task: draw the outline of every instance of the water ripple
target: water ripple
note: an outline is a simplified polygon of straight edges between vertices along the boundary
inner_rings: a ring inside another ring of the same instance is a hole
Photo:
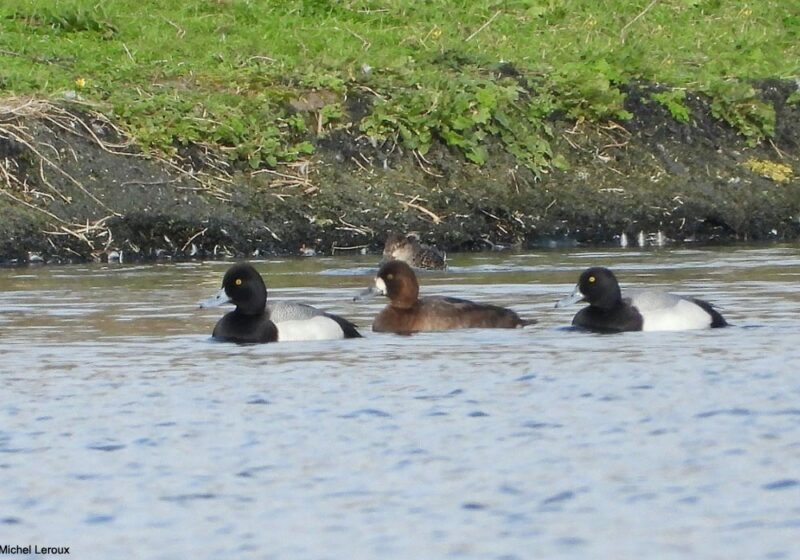
[[[403,337],[370,332],[371,319],[386,302],[352,303],[350,295],[370,282],[376,263],[374,256],[257,261],[273,296],[310,303],[354,319],[366,335],[362,340],[243,346],[210,343],[209,334],[222,310],[196,310],[195,303],[217,289],[228,262],[0,269],[0,525],[18,541],[70,544],[90,558],[112,558],[132,542],[141,558],[433,558],[547,558],[791,558],[800,517],[800,479],[793,468],[800,460],[799,362],[800,250],[797,246],[636,250],[597,249],[451,256],[452,270],[421,275],[422,294],[443,294],[508,306],[540,322],[528,329],[458,331]],[[711,331],[594,336],[568,327],[578,307],[554,309],[553,303],[572,290],[581,269],[599,263],[618,270],[624,288],[652,285],[710,299],[739,327]]]

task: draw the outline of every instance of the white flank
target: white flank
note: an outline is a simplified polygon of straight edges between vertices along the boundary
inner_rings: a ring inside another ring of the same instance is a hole
[[[709,328],[713,319],[703,308],[688,300],[679,298],[674,305],[659,308],[639,309],[643,317],[643,331],[667,331],[701,329]]]
[[[290,341],[328,340],[343,338],[343,332],[341,326],[334,320],[323,315],[319,315],[309,319],[284,321],[276,323],[278,331],[278,340],[282,342]]]

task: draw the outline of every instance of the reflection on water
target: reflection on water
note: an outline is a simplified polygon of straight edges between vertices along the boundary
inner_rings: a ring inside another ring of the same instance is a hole
[[[109,558],[123,550],[141,558],[444,558],[596,557],[794,558],[800,533],[800,355],[798,348],[800,248],[784,247],[453,255],[450,271],[422,273],[423,292],[462,297],[508,306],[540,323],[524,330],[476,330],[401,336],[374,334],[367,328],[382,302],[354,303],[350,298],[370,281],[375,268],[371,257],[272,260],[257,263],[275,299],[304,301],[355,320],[367,337],[359,340],[243,346],[212,343],[208,336],[222,310],[198,310],[195,304],[218,289],[227,262],[0,269],[0,543],[69,547],[76,558]],[[565,330],[578,307],[553,309],[554,301],[571,291],[582,268],[601,264],[616,270],[624,288],[648,284],[713,301],[735,328],[699,332],[592,335]]]

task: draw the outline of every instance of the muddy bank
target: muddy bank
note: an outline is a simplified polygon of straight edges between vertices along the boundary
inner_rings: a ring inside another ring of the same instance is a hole
[[[628,86],[626,108],[634,117],[628,121],[603,125],[555,120],[551,145],[569,166],[537,177],[497,146],[486,165],[479,167],[439,144],[423,158],[394,146],[375,146],[358,133],[357,121],[363,114],[365,103],[350,103],[353,125],[316,140],[316,153],[306,161],[257,171],[231,169],[210,149],[193,146],[180,150],[180,157],[168,161],[143,155],[108,119],[86,107],[6,100],[0,108],[0,262],[24,262],[30,258],[59,261],[115,258],[122,251],[126,260],[145,259],[296,254],[303,244],[325,254],[347,250],[378,251],[389,231],[412,231],[450,251],[482,249],[507,245],[536,246],[618,243],[622,233],[633,239],[658,233],[675,243],[798,239],[800,231],[800,106],[786,101],[797,90],[794,82],[770,81],[758,85],[761,98],[775,106],[777,121],[775,137],[754,147],[723,122],[712,117],[708,101],[698,95],[686,95],[693,116],[687,124],[677,123],[663,106],[648,99],[652,86]]]

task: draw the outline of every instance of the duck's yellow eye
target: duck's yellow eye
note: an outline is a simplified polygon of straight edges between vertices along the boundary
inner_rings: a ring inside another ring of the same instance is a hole
[[[241,278],[237,278],[234,283],[235,283],[236,286],[240,286],[242,283],[243,282]]]
[[[395,275],[391,273],[389,274],[388,274],[386,278],[388,279],[386,280],[393,280],[394,276]]]
[[[591,276],[588,278],[588,282],[590,283],[594,283],[596,280],[597,279],[593,276]]]

